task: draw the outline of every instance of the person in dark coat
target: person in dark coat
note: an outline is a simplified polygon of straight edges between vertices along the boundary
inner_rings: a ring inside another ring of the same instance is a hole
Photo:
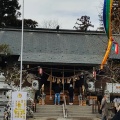
[[[120,109],[114,116],[112,119],[113,120],[120,120]]]
[[[70,84],[70,86],[68,90],[69,94],[69,104],[73,104],[73,100],[74,90],[72,84]]]
[[[56,83],[54,91],[55,93],[55,106],[57,101],[59,106],[60,104],[60,94],[61,90],[59,85],[57,84]]]
[[[118,103],[117,111],[115,115],[113,116],[112,120],[120,120],[120,103]]]

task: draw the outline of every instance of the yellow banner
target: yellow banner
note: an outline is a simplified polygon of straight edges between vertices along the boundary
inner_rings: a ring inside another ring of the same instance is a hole
[[[26,113],[27,101],[26,103],[27,99],[27,92],[20,92],[16,91],[18,92],[12,92],[12,103],[11,116],[11,120],[26,120]]]

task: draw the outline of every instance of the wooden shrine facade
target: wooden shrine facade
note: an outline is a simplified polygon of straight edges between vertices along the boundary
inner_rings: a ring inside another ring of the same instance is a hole
[[[58,82],[65,83],[69,83],[72,78],[74,84],[78,85],[77,84],[77,80],[78,78],[81,74],[81,72],[84,72],[84,74],[89,74],[86,72],[90,72],[92,75],[93,67],[99,68],[105,53],[107,46],[107,37],[105,33],[103,32],[96,31],[92,31],[82,32],[74,30],[70,30],[42,29],[30,29],[32,30],[25,29],[24,32],[23,53],[23,63],[24,69],[28,70],[29,73],[32,73],[37,75],[38,73],[37,67],[40,66],[43,68],[44,73],[41,79],[42,83],[46,79],[50,84],[50,91],[52,88],[51,84],[55,82],[60,83]],[[21,30],[19,29],[8,29],[4,28],[6,29],[0,29],[0,43],[2,44],[6,44],[9,46],[11,54],[6,56],[1,55],[0,63],[3,68],[12,64],[20,64],[21,39]],[[120,57],[119,55],[114,55],[112,50],[111,52],[110,57],[111,58],[119,59]],[[115,36],[116,39],[119,44],[120,42],[119,36]],[[37,68],[35,69],[32,68]]]

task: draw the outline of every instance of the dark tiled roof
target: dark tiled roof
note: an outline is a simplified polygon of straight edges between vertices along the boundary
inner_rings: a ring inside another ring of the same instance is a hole
[[[88,63],[92,64],[96,64],[101,63],[101,59],[104,57],[97,55],[85,55],[69,54],[60,54],[44,53],[24,53],[23,56],[23,61],[27,62],[28,61],[39,62],[43,62],[47,63],[45,62],[56,63],[68,63],[77,64],[79,63],[90,64]],[[19,60],[20,62],[20,59]]]
[[[107,39],[106,34],[97,32],[86,32],[63,31],[55,32],[57,31],[44,30],[46,31],[41,30],[37,31],[33,30],[34,31],[24,31],[24,38],[23,57],[23,61],[39,62],[68,63],[81,63],[90,64],[88,63],[95,64],[101,64],[101,62],[105,53],[107,46]],[[13,55],[20,55],[21,43],[21,31],[17,30],[1,30],[0,33],[0,44],[5,43],[9,45]]]

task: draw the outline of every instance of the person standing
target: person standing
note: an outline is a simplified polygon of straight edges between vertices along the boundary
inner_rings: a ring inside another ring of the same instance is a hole
[[[120,120],[120,109],[113,117],[111,120]]]
[[[107,106],[107,95],[103,95],[105,96],[102,98],[100,109],[102,110],[102,120],[107,120],[108,113]]]
[[[113,101],[115,109],[115,115],[117,112],[118,102],[117,104],[118,100],[118,97],[116,96]]]
[[[116,107],[115,105],[116,109],[116,112],[112,119],[110,120],[120,120],[120,98],[117,96],[118,97],[114,98],[114,104],[116,101]]]
[[[78,95],[79,102],[79,106],[82,105],[82,94]]]
[[[55,95],[55,106],[57,101],[59,106],[60,104],[60,94],[61,90],[59,85],[57,83],[55,86],[55,91],[54,89]]]
[[[73,100],[74,90],[72,84],[70,84],[70,86],[68,90],[69,94],[69,104],[72,105],[73,104]]]

